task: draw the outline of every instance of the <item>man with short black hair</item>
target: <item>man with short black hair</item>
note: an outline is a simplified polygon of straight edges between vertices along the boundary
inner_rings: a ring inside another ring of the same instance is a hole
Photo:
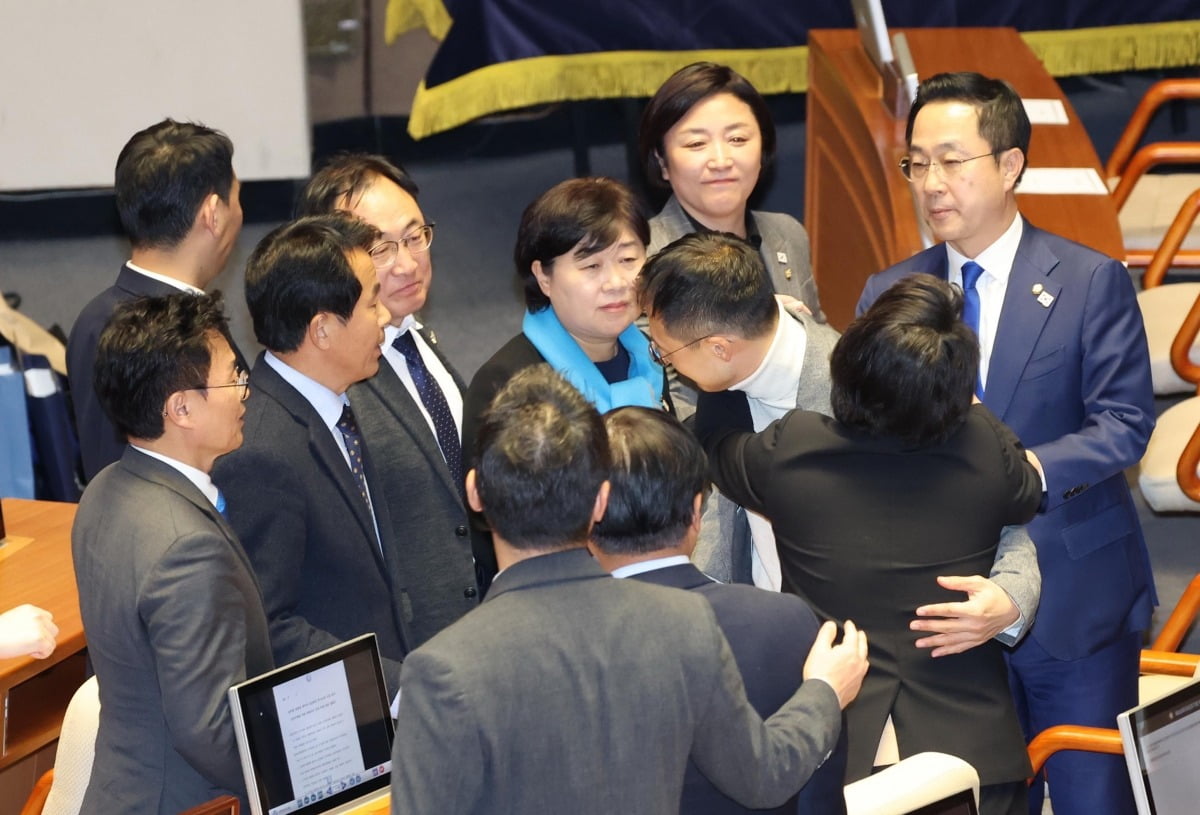
[[[417,315],[426,302],[432,275],[431,260],[432,223],[427,223],[417,201],[418,187],[405,170],[379,155],[346,154],[335,157],[311,178],[297,208],[306,215],[339,211],[354,214],[380,230],[382,239],[374,249],[382,303],[389,313],[378,374],[350,388],[349,399],[377,466],[382,501],[387,504],[398,549],[388,565],[395,585],[406,597],[413,648],[477,605],[479,593],[467,510],[464,502],[461,436],[464,382],[438,350],[435,334],[420,324]],[[493,561],[489,540],[486,562]]]
[[[223,515],[224,498],[209,476],[215,458],[240,446],[248,380],[235,361],[218,297],[180,293],[157,298],[140,298],[119,305],[99,339],[95,367],[96,396],[128,443],[120,460],[100,473],[84,492],[72,531],[72,550],[89,656],[97,676],[101,704],[94,762],[82,812],[175,814],[225,793],[246,797],[226,692],[231,685],[274,668],[261,591],[246,554]]]
[[[135,134],[122,149],[115,168],[116,203],[121,223],[131,242],[131,259],[124,265],[113,286],[101,292],[83,308],[72,327],[67,346],[67,367],[82,455],[85,480],[90,480],[105,466],[121,457],[125,441],[108,419],[93,392],[92,371],[98,337],[117,304],[139,296],[160,296],[182,290],[200,293],[223,271],[241,228],[240,184],[232,167],[233,145],[225,134],[202,125],[164,120]],[[243,362],[235,346],[234,355]]]
[[[746,688],[747,697],[760,716],[769,717],[796,691],[801,681],[803,664],[820,626],[812,610],[799,597],[714,581],[688,561],[700,533],[702,507],[710,487],[707,477],[708,461],[697,440],[674,419],[661,411],[626,406],[604,415],[613,462],[605,517],[593,527],[589,547],[599,564],[615,576],[696,592],[708,600],[729,643]],[[808,780],[797,796],[771,812],[827,814],[846,811],[844,797],[846,747],[844,731],[833,754]],[[751,812],[721,792],[703,775],[693,761],[689,763],[679,812],[693,815]]]
[[[489,520],[501,569],[484,604],[410,654],[405,663],[393,761],[393,813],[516,812],[533,815],[633,812],[677,815],[688,754],[720,789],[751,806],[777,806],[788,798],[824,759],[838,737],[838,710],[854,697],[866,669],[866,638],[847,621],[845,642],[834,647],[835,625],[824,626],[804,668],[809,680],[764,724],[749,705],[732,655],[705,599],[692,594],[610,578],[589,556],[585,547],[593,523],[605,513],[611,457],[605,427],[595,408],[546,364],[520,371],[497,396],[480,423],[474,465],[466,480],[468,501]]]
[[[719,404],[736,413],[738,426],[759,431],[794,408],[830,415],[830,354],[839,337],[835,330],[805,314],[793,315],[778,303],[764,277],[760,254],[747,243],[727,233],[690,234],[665,248],[644,266],[638,295],[649,317],[649,332],[661,354],[701,388],[698,406]],[[945,576],[940,585],[968,595],[962,603],[922,606],[915,625],[932,633],[917,643],[938,657],[974,647],[994,637],[1009,645],[1018,640],[1037,611],[1040,583],[1033,544],[1021,528],[1005,530],[989,580],[977,575]],[[781,575],[773,528],[764,517],[735,506],[722,495],[717,513],[723,527],[734,531],[720,542],[732,546],[731,561],[748,560],[740,553],[748,548],[736,536],[740,526],[728,518],[745,515],[751,531],[754,583],[779,591]],[[703,570],[721,554],[706,551],[700,564]],[[716,397],[710,394],[727,390],[737,392]]]
[[[287,663],[369,631],[377,635],[389,689],[397,688],[400,662],[408,649],[405,600],[388,567],[396,549],[386,503],[379,499],[380,480],[372,447],[363,438],[345,394],[351,384],[374,375],[379,365],[379,345],[388,314],[379,301],[379,283],[370,251],[378,242],[378,231],[358,218],[336,214],[298,219],[269,233],[252,253],[246,269],[246,298],[258,341],[267,349],[253,365],[243,448],[220,460],[213,477],[227,496],[230,521],[246,547],[261,582],[277,661]]]

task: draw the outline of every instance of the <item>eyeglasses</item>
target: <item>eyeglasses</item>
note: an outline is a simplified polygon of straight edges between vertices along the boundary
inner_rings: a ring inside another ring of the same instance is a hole
[[[916,183],[924,180],[932,167],[937,167],[944,179],[954,178],[962,171],[962,167],[965,163],[989,156],[995,156],[1000,150],[986,153],[962,159],[944,159],[940,161],[922,162],[914,161],[911,156],[906,156],[900,159],[899,164],[900,171],[908,181]]]
[[[395,262],[401,245],[412,255],[427,251],[432,245],[435,223],[428,223],[420,226],[410,233],[397,241],[387,240],[379,242],[368,251],[376,269],[388,269]]]
[[[235,387],[242,389],[238,395],[240,400],[244,401],[248,398],[249,392],[249,373],[245,371],[239,371],[234,382],[222,384],[194,386],[183,390],[204,390]]]
[[[667,353],[662,353],[654,341],[650,339],[649,346],[649,351],[651,356],[654,361],[660,364],[664,363],[667,358],[714,335],[710,334],[700,337]]]

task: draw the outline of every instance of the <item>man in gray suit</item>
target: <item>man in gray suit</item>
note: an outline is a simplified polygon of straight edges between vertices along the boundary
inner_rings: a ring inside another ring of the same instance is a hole
[[[603,519],[593,527],[589,548],[601,566],[617,577],[697,592],[711,604],[718,623],[726,637],[746,687],[747,697],[760,716],[770,716],[795,692],[801,682],[802,668],[820,626],[816,614],[797,596],[760,590],[752,586],[723,584],[702,573],[688,559],[700,533],[702,506],[709,490],[707,457],[699,444],[679,422],[662,411],[629,406],[605,413],[604,420],[613,457],[608,504]],[[846,740],[844,731],[835,751],[808,780],[797,797],[770,811],[781,815],[831,815],[845,811]],[[690,760],[685,778],[680,812],[689,815],[732,815],[751,812],[718,790]]]
[[[403,169],[377,154],[339,155],[316,173],[305,188],[298,209],[307,216],[338,211],[351,212],[380,230],[383,239],[374,248],[382,303],[389,313],[378,374],[349,389],[349,399],[379,472],[381,499],[387,503],[397,547],[389,565],[394,583],[406,594],[410,648],[415,647],[477,605],[478,595],[468,516],[464,501],[461,434],[464,385],[459,375],[438,350],[436,338],[416,318],[426,301],[432,277],[431,246],[434,225],[427,222],[417,201],[418,186]]]
[[[500,571],[483,605],[409,655],[404,665],[393,773],[393,813],[482,812],[559,813],[677,813],[688,754],[720,789],[748,806],[775,806],[792,796],[831,750],[839,732],[839,710],[855,696],[866,668],[866,638],[847,622],[845,642],[834,647],[835,625],[823,626],[804,668],[807,680],[765,724],[747,701],[734,659],[707,602],[699,595],[610,578],[585,551],[590,528],[605,512],[611,456],[604,426],[597,410],[546,365],[521,371],[494,400],[475,442],[477,467],[466,476],[467,499],[491,523]]]
[[[738,392],[739,397],[720,397],[740,413],[743,426],[758,432],[794,408],[831,415],[829,360],[838,332],[805,314],[793,315],[782,307],[765,281],[759,253],[735,236],[719,233],[696,234],[683,237],[652,258],[641,271],[639,295],[648,319],[653,348],[699,386],[702,400],[724,391]],[[956,653],[995,638],[1010,645],[1017,641],[1034,618],[1040,595],[1040,578],[1034,546],[1023,528],[1009,528],[1004,535],[990,576],[945,576],[938,581],[945,588],[966,593],[967,599],[961,603],[925,605],[919,609],[912,628],[931,633],[917,642],[936,656]],[[717,512],[722,534],[715,546],[693,555],[702,569],[720,579],[727,569],[730,579],[744,581],[748,571],[756,585],[778,591],[781,583],[778,557],[770,521],[736,506],[721,495]],[[746,525],[753,546],[744,541]]]
[[[180,293],[162,297],[137,299],[119,306],[100,338],[95,367],[96,393],[114,424],[129,440],[121,460],[103,470],[84,491],[72,532],[73,557],[89,654],[97,675],[101,706],[94,762],[82,810],[91,813],[175,813],[225,793],[245,795],[226,692],[230,686],[274,667],[260,590],[248,558],[220,511],[225,501],[208,476],[216,457],[240,446],[247,380],[236,367],[218,297]]]
[[[379,499],[381,482],[373,449],[363,438],[345,392],[353,384],[377,373],[383,329],[389,316],[379,301],[379,282],[370,251],[379,242],[378,230],[352,216],[336,214],[302,218],[269,233],[252,253],[246,269],[246,296],[257,339],[266,349],[251,371],[243,447],[218,461],[213,478],[229,498],[229,519],[245,546],[261,582],[277,661],[284,664],[370,631],[377,635],[389,689],[398,687],[400,663],[408,649],[404,589],[396,583],[390,566],[397,550],[386,502]]]

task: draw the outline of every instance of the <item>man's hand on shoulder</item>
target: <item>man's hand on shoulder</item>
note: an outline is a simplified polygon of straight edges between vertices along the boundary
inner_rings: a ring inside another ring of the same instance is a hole
[[[931,657],[940,657],[963,652],[988,641],[1014,624],[1020,618],[1020,612],[1007,593],[993,581],[978,575],[970,576],[938,576],[939,585],[952,591],[966,592],[966,601],[933,604],[919,607],[916,611],[918,618],[910,622],[910,630],[933,633],[915,642],[918,648],[932,648]]]
[[[858,694],[868,667],[868,646],[866,633],[858,630],[852,621],[847,620],[844,628],[845,632],[841,644],[834,645],[838,626],[833,622],[824,623],[818,633],[803,668],[803,680],[818,679],[829,685],[837,696],[840,708],[844,709]]]

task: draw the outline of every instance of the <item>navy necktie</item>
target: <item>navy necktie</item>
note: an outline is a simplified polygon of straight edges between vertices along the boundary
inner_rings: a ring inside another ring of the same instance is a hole
[[[364,466],[362,438],[356,420],[349,404],[346,404],[336,426],[342,434],[349,460],[351,472],[358,486],[362,498],[367,507],[371,507]]]
[[[981,305],[977,283],[984,270],[980,265],[973,261],[968,261],[961,267],[962,279],[962,286],[964,295],[963,316],[964,323],[970,327],[977,337],[979,337]],[[976,394],[981,400],[983,397],[983,386],[981,376],[978,376],[976,387]]]
[[[461,494],[464,488],[464,478],[461,443],[457,427],[444,394],[425,364],[417,347],[411,331],[405,331],[397,335],[392,346],[403,355],[421,400],[433,423],[437,440],[451,475]]]

